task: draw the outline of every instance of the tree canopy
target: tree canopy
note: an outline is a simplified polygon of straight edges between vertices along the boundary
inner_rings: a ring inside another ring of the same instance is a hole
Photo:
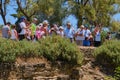
[[[91,25],[101,24],[103,26],[110,26],[112,22],[112,16],[120,11],[119,4],[120,6],[120,1],[118,0],[15,0],[16,3],[18,7],[17,12],[17,14],[12,14],[12,16],[16,17],[25,16],[30,22],[34,16],[35,17],[38,18],[40,22],[47,19],[50,23],[52,23],[56,22],[61,24],[63,19],[70,14],[75,15],[78,20],[78,25],[85,24],[93,24]],[[9,2],[9,0],[2,0],[0,1],[5,1]],[[1,9],[3,9],[2,5],[0,8]],[[2,10],[0,14],[2,15]],[[3,4],[2,2],[1,4]]]
[[[115,7],[120,5],[118,4],[120,3],[119,0],[69,0],[69,4],[73,7],[71,9],[71,13],[73,13],[76,17],[77,15],[78,21],[79,19],[79,24],[82,24],[85,19],[85,23],[89,23],[94,24],[94,23],[101,24],[105,26],[109,26],[111,21],[112,16],[118,12],[119,10],[120,9]]]

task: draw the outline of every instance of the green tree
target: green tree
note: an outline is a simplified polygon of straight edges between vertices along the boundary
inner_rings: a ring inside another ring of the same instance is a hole
[[[69,5],[73,6],[71,8],[71,13],[75,15],[77,17],[79,25],[83,23],[83,20],[87,21],[86,22],[94,24],[94,23],[101,24],[104,26],[106,26],[110,25],[110,22],[113,15],[118,12],[118,8],[115,9],[114,5],[117,4],[115,5],[119,5],[119,1],[117,0],[69,0]]]
[[[17,17],[23,16],[24,15],[27,19],[28,20],[30,21],[31,19],[39,9],[37,8],[39,8],[38,5],[38,0],[16,0],[18,7],[17,12],[19,13],[17,15],[13,14],[12,15],[12,16]]]
[[[67,15],[71,14],[75,15],[78,20],[78,25],[83,24],[83,22],[90,24],[94,24],[93,25],[97,24],[101,24],[101,26],[110,26],[111,24],[111,20],[113,15],[117,13],[119,11],[119,6],[120,2],[119,0],[66,0],[68,1],[64,0],[16,0],[17,2],[18,8],[17,12],[18,12],[17,16],[21,16],[22,15],[26,16],[29,21],[32,17],[36,17],[39,18],[40,22],[46,19],[49,20],[50,23],[57,22],[61,24],[62,23],[62,19],[64,19]],[[63,6],[64,2],[65,4],[67,1],[67,7]],[[116,8],[116,4],[118,7],[118,8]],[[14,14],[13,16],[15,16]]]
[[[57,22],[61,24],[62,23],[62,19],[67,15],[63,12],[65,12],[66,8],[61,5],[66,1],[64,0],[43,0],[45,1],[42,0],[37,1],[40,3],[38,3],[39,7],[39,10],[37,14],[35,15],[40,19],[38,20],[43,21],[45,19],[50,20],[48,21],[52,23]]]
[[[50,21],[51,23],[56,22],[62,23],[62,19],[67,15],[62,12],[65,12],[66,9],[63,7],[62,8],[62,4],[63,4],[65,0],[16,0],[18,7],[17,12],[19,13],[17,14],[12,14],[12,16],[17,17],[24,16],[22,15],[27,16],[25,17],[29,20],[31,20],[32,17],[37,17],[40,22],[46,19]]]
[[[117,33],[120,29],[120,22],[118,21],[112,21],[111,24],[111,28],[110,26],[111,31],[117,31]]]

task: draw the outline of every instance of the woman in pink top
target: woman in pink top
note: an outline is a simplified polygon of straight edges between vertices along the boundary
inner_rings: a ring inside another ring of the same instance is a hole
[[[37,40],[41,39],[45,32],[41,30],[40,31],[40,27],[37,27],[36,30],[36,40]]]

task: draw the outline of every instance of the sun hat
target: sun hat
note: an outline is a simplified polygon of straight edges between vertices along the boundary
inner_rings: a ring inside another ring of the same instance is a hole
[[[58,28],[63,30],[64,28],[61,26]]]
[[[84,28],[84,25],[79,26],[82,28]]]
[[[71,23],[69,22],[67,22],[67,25],[71,25]]]
[[[48,24],[48,22],[49,21],[45,20],[44,19],[43,24]]]
[[[43,26],[43,24],[41,23],[39,23],[39,26]]]

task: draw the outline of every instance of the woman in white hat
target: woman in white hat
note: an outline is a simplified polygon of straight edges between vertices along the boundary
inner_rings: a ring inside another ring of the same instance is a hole
[[[64,37],[64,29],[61,25],[59,28],[58,35],[61,35],[59,36]]]
[[[44,31],[46,37],[48,34],[48,21],[46,19],[44,22],[43,20],[43,24],[41,28],[39,29],[43,31]]]
[[[80,46],[83,46],[83,40],[85,40],[85,36],[84,33],[85,35],[84,25],[81,25],[80,28],[77,29],[76,36],[75,41],[76,39],[76,44]]]

